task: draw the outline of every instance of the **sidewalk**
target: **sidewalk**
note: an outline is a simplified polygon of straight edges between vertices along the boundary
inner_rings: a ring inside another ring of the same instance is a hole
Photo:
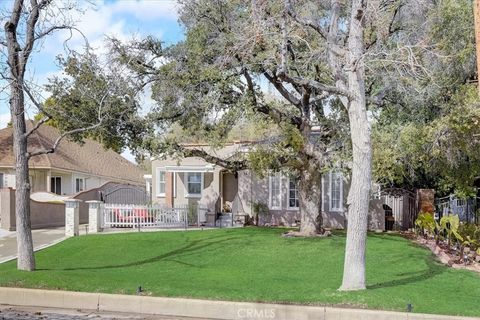
[[[160,316],[169,319],[192,319],[241,320],[250,319],[263,320],[267,319],[276,320],[420,320],[480,320],[480,318],[471,317],[439,315],[363,309],[343,308],[324,306],[314,306],[279,304],[191,299],[112,294],[30,289],[0,287],[0,305],[10,306],[14,309],[26,307],[47,308],[58,308],[64,310],[81,310],[88,314],[88,311],[115,314],[127,313],[137,315]]]
[[[36,251],[46,247],[57,243],[65,239],[65,234],[64,227],[59,228],[45,229],[33,230],[32,233],[34,245],[34,250]],[[2,263],[16,258],[17,253],[17,249],[16,232],[11,232],[3,230],[0,230],[0,263]]]

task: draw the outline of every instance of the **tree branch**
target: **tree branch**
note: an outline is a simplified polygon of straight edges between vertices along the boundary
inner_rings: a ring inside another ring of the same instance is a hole
[[[326,40],[327,40],[327,32],[317,23],[312,20],[303,18],[298,15],[293,8],[293,6],[291,2],[291,0],[285,0],[285,8],[288,15],[292,17],[296,22],[304,26],[311,28],[317,32],[320,36]]]
[[[68,136],[74,134],[92,130],[99,127],[102,123],[102,121],[99,121],[99,122],[91,126],[80,128],[75,129],[65,132],[58,137],[51,148],[47,148],[36,150],[32,152],[28,152],[27,154],[27,158],[29,159],[35,156],[46,154],[54,153],[63,139]]]
[[[341,88],[334,86],[327,85],[319,82],[315,80],[311,80],[300,77],[293,77],[286,74],[282,76],[283,80],[293,85],[296,85],[304,87],[308,87],[316,90],[322,92],[327,92],[331,94],[339,95],[350,99],[354,96],[349,90]]]
[[[269,116],[273,120],[278,123],[285,122],[289,123],[293,125],[298,128],[300,128],[303,122],[301,118],[293,115],[289,115],[267,105],[268,104],[263,104],[258,101],[256,97],[254,85],[253,81],[250,75],[246,69],[244,69],[243,72],[246,79],[247,83],[248,90],[252,97],[254,106],[257,111],[264,114]]]
[[[207,162],[213,164],[223,167],[234,173],[243,170],[248,169],[248,164],[246,160],[228,160],[217,157],[210,154],[203,150],[199,149],[192,148],[188,148],[179,144],[174,144],[173,147],[178,150],[182,153],[184,157],[197,157],[201,158]]]
[[[299,99],[293,94],[284,87],[276,75],[271,76],[268,72],[264,72],[263,74],[267,80],[271,83],[282,96],[293,105],[299,108],[301,107],[301,103]]]
[[[40,8],[44,8],[50,1],[42,1],[40,5],[36,0],[30,0],[31,8],[29,19],[28,17],[26,28],[27,28],[26,33],[25,46],[22,51],[23,51],[22,59],[23,57],[23,64],[27,61],[33,49],[35,41],[35,29],[39,16],[40,12]]]

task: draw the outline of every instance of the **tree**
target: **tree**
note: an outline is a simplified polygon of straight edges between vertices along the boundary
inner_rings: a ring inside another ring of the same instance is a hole
[[[146,83],[152,83],[152,97],[158,103],[150,114],[151,123],[160,129],[155,132],[161,132],[173,124],[181,127],[183,133],[191,139],[203,139],[216,146],[221,146],[236,127],[239,121],[254,123],[259,127],[271,128],[270,132],[260,136],[257,140],[269,141],[257,145],[255,152],[249,153],[249,158],[232,161],[215,158],[203,151],[182,148],[179,140],[171,137],[160,139],[158,135],[152,136],[146,148],[155,154],[193,156],[198,156],[234,171],[242,170],[248,166],[263,174],[268,169],[275,171],[288,168],[300,176],[299,189],[301,220],[300,234],[306,236],[323,232],[321,210],[321,175],[330,160],[326,151],[327,147],[331,156],[345,145],[340,141],[336,131],[330,129],[339,124],[336,118],[327,116],[325,109],[329,105],[326,95],[318,90],[299,85],[293,85],[279,76],[279,65],[274,61],[264,61],[266,56],[276,54],[278,41],[282,39],[282,29],[273,23],[266,26],[257,36],[263,39],[261,44],[234,43],[230,38],[240,37],[243,42],[245,34],[255,35],[256,30],[239,28],[259,21],[250,21],[249,12],[257,10],[259,15],[263,15],[270,8],[275,15],[285,20],[282,7],[272,3],[261,9],[240,1],[221,2],[213,8],[207,1],[184,2],[181,18],[187,30],[186,41],[163,50],[161,56],[164,61],[160,66],[155,65],[154,58],[159,58],[158,52],[144,48],[157,48],[144,42],[125,44],[113,40],[114,49],[120,62],[129,61],[131,70]],[[303,56],[301,40],[292,40],[289,46],[301,49],[292,63],[301,74],[310,74],[316,72],[314,67],[305,63],[309,57]],[[276,92],[275,98],[261,89],[262,82],[269,82]],[[237,50],[242,47],[252,47],[252,51]],[[271,39],[266,35],[273,32],[277,38]],[[314,126],[320,126],[320,130],[311,133]],[[291,33],[304,33],[300,28]],[[322,68],[321,63],[317,63],[316,68]]]
[[[365,250],[371,179],[372,148],[367,104],[371,107],[383,104],[391,89],[399,84],[398,75],[421,79],[426,71],[416,53],[428,51],[422,44],[424,34],[421,29],[425,11],[430,10],[424,1],[374,1],[368,2],[360,0],[323,2],[306,0],[288,1],[215,1],[198,0],[181,2],[181,20],[187,30],[187,41],[165,51],[160,67],[153,62],[159,56],[144,42],[131,45],[113,44],[120,60],[130,61],[130,69],[146,83],[153,83],[153,97],[158,103],[151,117],[165,129],[173,120],[189,131],[210,136],[212,141],[221,141],[237,118],[249,114],[266,117],[287,133],[278,145],[284,151],[271,161],[259,158],[270,167],[290,165],[301,173],[299,189],[302,217],[302,234],[315,234],[321,225],[320,200],[320,175],[328,166],[331,151],[337,144],[348,145],[338,138],[337,126],[333,125],[328,113],[337,105],[342,105],[336,119],[342,118],[342,113],[348,119],[351,150],[351,186],[348,198],[348,226],[344,273],[341,290],[365,289]],[[238,160],[231,162],[213,157],[200,150],[184,150],[173,140],[158,141],[158,137],[152,137],[148,149],[164,154],[174,151],[183,155],[200,156],[235,171],[245,168],[246,163]],[[269,82],[282,99],[268,100],[261,88],[262,79]],[[316,139],[311,139],[312,128],[318,126],[322,129]]]
[[[49,0],[30,0],[28,4],[21,0],[15,0],[4,27],[4,37],[0,42],[6,52],[7,60],[2,63],[1,75],[8,83],[10,90],[9,100],[13,131],[13,147],[15,159],[16,189],[16,219],[18,255],[17,264],[18,269],[30,271],[35,269],[30,217],[30,199],[29,160],[35,156],[54,152],[63,139],[75,135],[79,135],[89,130],[99,129],[109,114],[104,102],[111,92],[110,84],[97,92],[101,94],[94,97],[90,96],[95,102],[89,106],[89,112],[94,115],[86,121],[77,118],[71,119],[72,127],[62,128],[62,132],[53,145],[38,149],[32,150],[28,148],[28,139],[39,127],[56,117],[53,113],[54,108],[44,108],[46,102],[41,100],[41,96],[31,86],[25,77],[29,62],[32,54],[41,44],[46,37],[57,31],[62,30],[76,31],[69,14],[70,10],[76,9],[75,4],[70,2],[56,2]],[[43,117],[31,125],[27,126],[26,117],[26,106],[31,103]],[[75,110],[76,105],[69,105],[69,110]],[[84,92],[84,96],[89,96],[90,92]],[[62,14],[58,15],[59,10]]]
[[[476,79],[475,58],[475,42],[472,3],[468,0],[446,0],[431,9],[425,20],[426,46],[434,48],[434,53],[422,62],[430,73],[429,80],[410,78],[406,79],[414,89],[413,94],[397,86],[391,93],[392,97],[376,112],[374,126],[374,171],[377,181],[385,185],[402,187],[411,189],[420,188],[434,188],[438,195],[454,192],[460,195],[472,195],[475,178],[479,176],[475,152],[477,145],[475,123],[478,119],[477,111],[478,97],[471,84]]]

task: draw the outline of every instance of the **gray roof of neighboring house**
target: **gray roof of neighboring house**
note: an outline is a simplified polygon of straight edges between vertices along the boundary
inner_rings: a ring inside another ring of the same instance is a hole
[[[52,154],[36,156],[29,160],[30,169],[38,168],[57,169],[78,172],[102,177],[119,181],[123,181],[138,184],[144,183],[143,175],[146,173],[137,166],[124,158],[114,151],[105,149],[100,143],[89,139],[85,139],[84,144],[80,145],[65,138],[59,145],[56,151]],[[54,142],[60,134],[56,128],[47,125],[43,125],[30,136],[28,140],[28,151],[53,146]],[[0,167],[14,168],[13,142],[13,129],[9,127],[0,130]],[[27,127],[32,128],[32,121],[27,121]]]

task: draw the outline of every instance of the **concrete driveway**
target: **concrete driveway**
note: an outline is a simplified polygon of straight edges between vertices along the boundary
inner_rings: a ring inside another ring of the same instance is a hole
[[[57,243],[65,239],[65,234],[64,227],[59,228],[45,229],[33,230],[32,233],[34,245],[34,250],[36,251],[49,246]],[[3,230],[0,230],[0,263],[8,261],[16,258],[17,254],[17,249],[16,232],[11,232]]]

